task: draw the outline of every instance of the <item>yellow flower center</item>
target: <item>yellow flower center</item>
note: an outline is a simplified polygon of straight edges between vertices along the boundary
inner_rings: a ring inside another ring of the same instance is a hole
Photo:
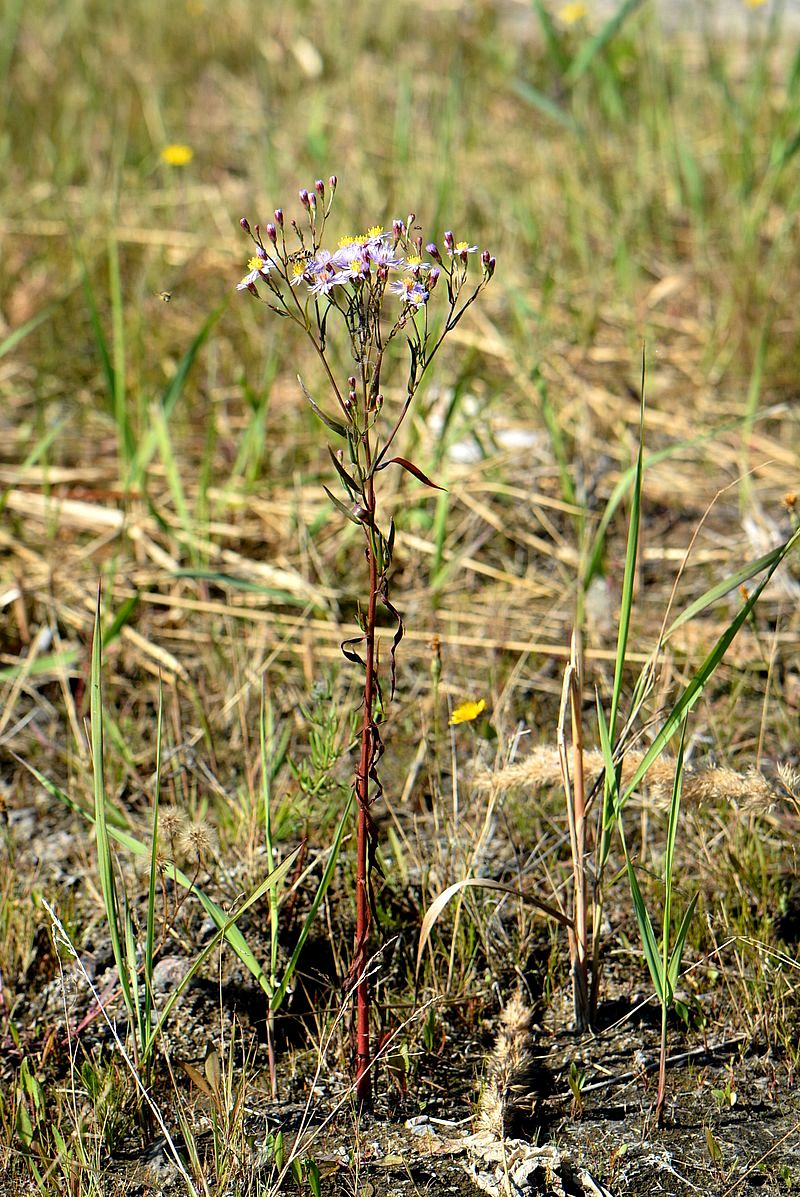
[[[247,265],[249,271],[262,271],[265,265],[264,260],[259,257],[254,256],[249,259]]]

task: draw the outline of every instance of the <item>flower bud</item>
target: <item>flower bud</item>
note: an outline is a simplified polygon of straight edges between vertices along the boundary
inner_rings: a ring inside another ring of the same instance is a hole
[[[268,223],[266,230],[268,238],[274,245],[277,240],[277,234],[275,225],[271,223]]]
[[[438,262],[441,262],[441,256],[437,246],[435,243],[430,243],[426,245],[426,251],[428,255]]]
[[[489,260],[485,265],[485,269],[488,276],[490,279],[492,277],[495,271],[496,265],[496,259],[494,256],[490,256]]]
[[[354,389],[351,389],[348,394],[347,403],[348,407],[355,407],[357,397]]]
[[[384,263],[380,263],[377,268],[377,275],[378,279],[381,283],[385,283],[388,279],[389,273],[389,267]]]
[[[304,207],[307,209],[310,207],[310,203],[309,194],[306,188],[302,188],[299,192],[299,198],[302,205]]]
[[[325,190],[324,180],[318,178],[315,182],[315,189],[320,198],[324,198]]]
[[[351,390],[354,390],[356,386],[356,380],[355,376],[349,376],[347,380],[348,386]]]
[[[443,238],[446,250],[452,252],[454,246],[454,235],[451,230],[447,230],[444,234]]]
[[[405,226],[402,220],[396,219],[393,222],[393,233],[395,240],[399,240],[405,233]]]
[[[416,213],[410,212],[406,223],[408,230],[412,228],[416,219]]]
[[[428,291],[432,292],[436,285],[440,276],[441,270],[437,267],[433,267],[429,272],[426,283]]]
[[[384,397],[382,393],[378,393],[375,399],[375,411],[379,413],[382,409],[384,402]]]
[[[239,222],[241,227],[246,233],[250,234],[251,232],[250,226],[248,220],[244,217],[242,217]]]
[[[274,211],[274,218],[276,225],[282,228],[284,224],[284,215],[282,209],[279,208]]]
[[[335,192],[338,182],[338,177],[334,174],[329,177],[329,184],[331,191]]]

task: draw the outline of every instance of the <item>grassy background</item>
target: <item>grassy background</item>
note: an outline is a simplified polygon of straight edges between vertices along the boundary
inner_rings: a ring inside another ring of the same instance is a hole
[[[337,646],[352,627],[360,549],[323,496],[329,468],[324,439],[297,392],[296,370],[319,392],[317,369],[291,331],[235,288],[249,250],[237,220],[266,223],[277,204],[295,214],[297,187],[337,172],[336,234],[415,213],[429,239],[449,228],[497,254],[497,279],[449,343],[407,429],[404,449],[449,489],[438,501],[407,480],[395,483],[399,525],[395,599],[408,623],[384,772],[397,823],[387,834],[400,881],[420,883],[419,906],[475,858],[488,814],[480,794],[458,809],[442,760],[424,755],[446,703],[485,696],[490,717],[458,732],[458,761],[503,762],[518,727],[536,744],[552,744],[563,665],[589,538],[637,448],[641,344],[648,361],[647,449],[673,451],[648,469],[631,666],[651,652],[686,545],[717,492],[680,585],[678,608],[788,532],[797,473],[798,253],[800,54],[772,4],[749,14],[745,39],[726,45],[701,28],[665,39],[651,4],[634,5],[603,42],[597,18],[569,25],[544,4],[289,3],[17,3],[0,15],[0,90],[10,115],[0,139],[0,504],[2,747],[9,812],[37,812],[53,835],[63,825],[7,750],[13,750],[78,798],[92,795],[85,717],[95,585],[102,578],[108,678],[109,791],[126,818],[138,818],[152,783],[158,675],[164,677],[168,797],[192,817],[212,821],[220,848],[209,873],[226,893],[259,876],[258,703],[265,670],[295,759],[310,775],[281,774],[276,811],[278,838],[325,843],[342,797],[330,777],[347,778],[351,684]],[[741,767],[797,763],[797,592],[775,584],[707,691],[692,722],[693,755]],[[730,836],[730,855],[706,860],[718,918],[766,935],[788,878],[783,839],[761,843],[753,825],[727,828],[724,804],[696,834]],[[56,852],[38,876],[12,835],[8,850],[21,866],[3,893],[2,969],[13,1010],[16,978],[53,975],[53,960],[36,964],[37,893],[66,883]],[[590,685],[608,691],[625,542],[625,503],[613,519],[589,608]],[[664,659],[651,714],[698,663],[736,606],[735,593],[688,626]],[[516,843],[534,842],[553,825],[514,799],[507,813]],[[414,838],[406,816],[444,791],[449,806]],[[471,907],[484,953],[500,971],[477,897]],[[170,142],[190,145],[192,162],[170,167],[159,155]],[[476,982],[474,942],[463,945],[462,993]],[[442,644],[442,689],[432,690],[433,634]],[[309,726],[324,727],[323,746],[309,752]],[[451,851],[440,840],[459,825],[465,834]],[[79,940],[92,916],[75,907]]]

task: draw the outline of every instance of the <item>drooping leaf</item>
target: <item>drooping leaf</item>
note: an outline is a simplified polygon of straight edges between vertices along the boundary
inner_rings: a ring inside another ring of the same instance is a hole
[[[445,488],[435,483],[417,466],[412,462],[405,458],[397,456],[384,461],[377,467],[379,471],[386,468],[392,464],[397,464],[416,478],[425,485],[431,488],[443,491]]]

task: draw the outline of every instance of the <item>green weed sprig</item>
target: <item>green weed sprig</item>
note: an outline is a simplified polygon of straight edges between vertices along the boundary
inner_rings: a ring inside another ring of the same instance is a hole
[[[357,616],[362,634],[342,644],[343,655],[364,672],[360,750],[354,785],[358,808],[356,888],[356,939],[350,975],[357,992],[357,1044],[356,1091],[361,1103],[372,1101],[368,953],[374,903],[371,876],[378,841],[371,811],[382,790],[378,767],[384,748],[379,726],[386,713],[374,636],[379,605],[388,612],[396,627],[390,654],[390,689],[395,692],[395,653],[403,634],[403,622],[389,595],[395,537],[394,519],[383,516],[378,482],[381,471],[396,465],[430,488],[436,486],[414,462],[395,454],[394,445],[420,384],[442,344],[492,277],[496,263],[487,250],[480,253],[481,276],[470,275],[470,262],[479,249],[445,231],[442,249],[417,234],[414,215],[393,221],[391,231],[375,225],[362,234],[343,237],[334,251],[323,245],[338,180],[335,176],[299,193],[304,218],[288,223],[280,207],[263,232],[242,219],[241,226],[252,238],[255,250],[239,288],[261,299],[271,311],[295,324],[313,347],[327,379],[335,414],[319,405],[298,375],[299,386],[313,411],[339,444],[328,452],[345,499],[324,488],[339,513],[362,531],[367,577],[366,603]],[[354,365],[345,381],[339,377],[329,355],[329,339],[337,333],[346,339]],[[386,402],[384,389],[404,348],[408,356],[400,402]],[[434,323],[429,316],[431,301],[442,300],[444,319]]]

